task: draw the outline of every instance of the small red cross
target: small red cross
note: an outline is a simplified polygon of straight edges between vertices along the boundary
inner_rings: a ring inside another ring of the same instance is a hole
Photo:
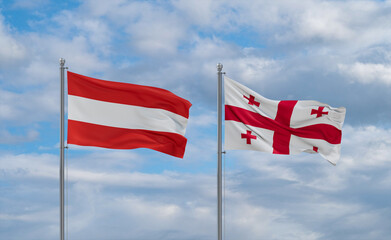
[[[260,106],[260,102],[255,101],[255,97],[252,95],[251,95],[248,97],[247,98],[244,94],[243,97],[249,101],[248,104],[250,105],[254,105],[258,107]]]
[[[247,130],[247,133],[246,134],[242,133],[241,136],[242,140],[244,138],[246,138],[246,142],[247,144],[251,144],[251,139],[255,139],[258,138],[254,135],[251,135],[251,131]]]
[[[318,147],[313,146],[313,151],[318,152]]]
[[[324,115],[328,115],[328,112],[323,112],[324,107],[322,106],[323,107],[318,107],[317,111],[316,109],[312,109],[311,111],[311,115],[316,114],[316,118],[321,117]]]

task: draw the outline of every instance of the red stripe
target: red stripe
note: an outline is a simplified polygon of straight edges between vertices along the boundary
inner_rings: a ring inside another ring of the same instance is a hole
[[[291,137],[291,133],[288,131],[284,129],[285,130],[278,130],[276,129],[273,135],[273,153],[276,154],[289,154],[289,145]],[[294,106],[296,105],[297,101],[280,101],[278,105],[277,115],[276,113],[275,121],[280,123],[285,126],[290,126],[290,122]]]
[[[187,141],[185,137],[179,134],[146,130],[117,128],[93,124],[71,120],[68,119],[68,136],[67,140],[69,144],[72,144],[84,146],[92,146],[116,149],[124,149],[147,148],[168,154],[176,157],[183,158]]]
[[[248,110],[233,106],[227,105],[225,107],[225,120],[229,120],[243,123],[246,125],[262,128],[274,131],[282,132],[286,134],[290,133],[299,137],[305,138],[316,139],[322,139],[326,141],[331,144],[341,144],[342,133],[339,129],[331,125],[325,124],[317,124],[299,128],[292,128],[274,120],[263,116],[257,113]]]
[[[81,75],[67,71],[68,81],[68,94],[102,101],[124,104],[153,108],[160,108],[180,115],[186,118],[189,118],[189,109],[192,104],[188,101],[174,94],[167,90],[158,88],[133,84],[101,80]]]

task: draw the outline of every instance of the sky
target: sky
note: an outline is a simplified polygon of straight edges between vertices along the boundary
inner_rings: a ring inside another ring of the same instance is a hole
[[[283,156],[251,151],[230,150],[224,155],[225,239],[268,240],[346,240],[389,239],[391,229],[391,1],[303,0],[299,1],[235,0],[169,0],[165,1],[87,0],[53,1],[47,0],[0,0],[0,239],[15,240],[42,240],[59,238],[59,137],[60,101],[59,58],[65,58],[69,71],[96,78],[164,88],[192,102],[186,136],[188,140],[185,156],[181,159],[147,149],[125,150],[111,150],[70,145],[66,152],[67,238],[77,240],[192,240],[217,239],[217,233],[217,133],[217,63],[222,63],[227,76],[268,98],[279,100],[316,100],[337,107],[346,107],[347,113],[342,132],[342,148],[340,161],[334,166],[317,154],[303,154]]]

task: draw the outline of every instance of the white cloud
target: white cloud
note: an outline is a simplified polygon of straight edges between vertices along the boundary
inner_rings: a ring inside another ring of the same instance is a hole
[[[156,174],[147,174],[138,172],[130,173],[120,173],[116,172],[112,173],[104,172],[92,172],[84,170],[80,170],[69,168],[69,179],[76,182],[80,181],[104,185],[109,185],[122,186],[142,188],[175,188],[184,184],[184,183],[180,181],[175,179],[175,176]]]
[[[14,125],[26,124],[30,124],[39,121],[52,121],[54,116],[58,113],[59,101],[58,97],[57,92],[45,88],[42,90],[32,90],[26,93],[15,93],[8,91],[0,89],[0,122],[7,122]]]
[[[345,64],[340,64],[339,67],[340,71],[345,74],[350,78],[352,82],[359,82],[364,84],[379,83],[385,84],[387,85],[391,85],[391,64],[385,64],[365,63],[358,62],[349,65]]]
[[[34,9],[38,7],[41,7],[48,4],[49,2],[49,0],[37,0],[33,1],[27,0],[16,0],[12,1],[14,2],[12,6],[14,8],[30,9]]]
[[[183,14],[186,20],[202,29],[241,34],[241,29],[250,29],[261,38],[266,38],[268,45],[275,46],[290,44],[306,44],[306,48],[310,48],[315,51],[321,50],[326,47],[339,45],[357,50],[364,46],[369,46],[390,41],[390,32],[387,23],[387,2],[379,1],[328,1],[304,0],[299,2],[285,1],[256,1],[246,2],[234,0],[226,1],[203,1],[195,7],[192,1],[178,1],[173,3],[179,13]],[[310,47],[314,44],[315,48]]]
[[[106,61],[101,59],[98,55],[93,52],[90,47],[89,42],[84,36],[75,36],[64,40],[60,38],[51,36],[41,35],[34,35],[30,36],[30,42],[34,45],[33,54],[35,54],[36,58],[26,70],[26,77],[28,76],[37,81],[54,81],[51,79],[59,79],[59,72],[58,68],[59,66],[58,59],[61,57],[66,59],[66,66],[68,66],[70,71],[78,71],[83,74],[87,74],[93,72],[101,72],[108,68],[110,64]],[[42,73],[47,72],[47,78],[42,79]],[[53,68],[47,71],[47,66],[52,66]]]
[[[388,156],[390,155],[391,151],[388,146],[391,144],[391,129],[373,126],[354,127],[346,126],[343,130],[343,143],[342,147],[344,152],[351,158],[346,161],[341,160],[341,167],[344,167],[354,169],[366,169],[369,167],[377,168],[381,167],[388,166],[391,160]]]
[[[139,17],[136,21],[128,23],[127,32],[130,37],[130,45],[132,45],[134,50],[143,54],[158,56],[169,54],[170,55],[176,53],[180,43],[186,38],[186,28],[176,14],[165,10],[150,6],[144,6],[139,9]]]
[[[41,178],[58,179],[58,165],[57,165],[59,157],[55,155],[47,154],[21,154],[17,155],[8,154],[0,156],[1,168],[3,175],[12,178]]]
[[[227,32],[234,31],[238,30],[238,24],[241,20],[239,17],[241,13],[241,10],[248,10],[244,6],[247,2],[239,1],[240,2],[234,1],[208,0],[196,1],[198,0],[173,0],[172,3],[175,8],[177,12],[181,17],[188,25],[196,27],[206,31],[218,31]]]
[[[252,204],[248,200],[239,198],[232,201],[228,199],[226,222],[227,231],[226,229],[227,236],[237,239],[245,238],[248,239],[282,239],[286,240],[291,239],[302,239],[311,240],[318,239],[324,234],[308,229],[298,221],[295,222],[284,210],[266,208],[260,205]]]
[[[78,28],[87,29],[89,32],[94,25],[94,35],[103,36],[106,32],[110,32],[110,28],[106,26],[105,28],[96,28],[92,21],[83,16],[86,12],[95,22],[99,21],[101,26],[103,23],[99,19],[105,18],[109,19],[111,26],[115,29],[120,29],[120,33],[124,38],[123,33],[127,35],[124,39],[128,39],[128,46],[132,46],[132,52],[137,52],[138,54],[157,57],[164,55],[171,55],[176,53],[178,47],[184,39],[187,39],[187,31],[186,26],[183,21],[179,18],[176,11],[171,11],[163,4],[154,4],[149,2],[103,1],[85,1],[81,7],[81,11],[76,15],[76,19],[84,19],[82,22],[78,21],[76,23]]]
[[[25,48],[12,34],[9,28],[5,25],[4,21],[4,17],[0,14],[0,64],[3,65],[8,65],[16,61],[20,61],[26,57],[26,52]]]
[[[26,134],[24,135],[15,135],[4,129],[2,131],[0,128],[0,144],[15,144],[19,143],[35,141],[38,138],[39,134],[40,133],[35,130],[28,130]]]
[[[151,19],[148,17],[144,18],[149,20],[141,21],[131,25],[128,29],[128,31],[131,37],[131,45],[133,45],[134,50],[139,52],[157,56],[161,55],[172,54],[176,52],[181,39],[185,36],[185,32],[177,26],[178,19],[176,19],[165,21],[148,21]]]
[[[304,10],[303,14],[298,22],[299,23],[292,23],[297,26],[296,30],[298,35],[305,39],[311,40],[319,38],[326,40],[347,40],[351,38],[354,32],[347,26],[345,21],[346,17],[342,9],[339,9],[331,4],[324,2],[318,5],[314,5]]]
[[[70,11],[66,10],[62,12],[58,15],[54,16],[51,22],[58,24],[55,29],[52,29],[52,31],[58,31],[58,28],[61,28],[61,34],[55,34],[59,36],[62,35],[66,39],[71,39],[71,37],[76,37],[72,40],[80,39],[84,39],[88,44],[83,46],[86,50],[90,52],[99,56],[107,56],[111,54],[114,47],[113,45],[113,41],[115,37],[114,30],[109,24],[106,19],[92,16],[84,11],[80,9],[76,11]]]
[[[251,56],[246,56],[234,59],[228,59],[224,61],[224,65],[230,70],[230,75],[236,76],[238,79],[236,80],[244,83],[255,84],[255,83],[259,84],[263,81],[268,81],[274,78],[271,76],[276,76],[284,69],[279,62],[271,59],[261,58],[249,55]],[[279,79],[275,79],[276,82]]]
[[[350,17],[346,15],[345,6],[336,2],[318,1],[302,1],[298,4],[284,1],[285,2],[273,3],[273,7],[279,10],[271,13],[277,14],[270,19],[278,19],[273,22],[277,27],[282,29],[275,35],[277,41],[281,43],[314,42],[324,42],[328,43],[338,41],[345,41],[349,40],[354,36],[354,32],[349,25]]]
[[[190,22],[198,25],[205,26],[212,25],[212,23],[216,24],[215,19],[218,10],[220,6],[219,1],[207,0],[200,1],[194,0],[175,0],[171,1],[178,11],[182,13],[184,18],[187,18]]]
[[[49,223],[54,220],[54,219],[58,213],[59,212],[52,210],[43,211],[19,214],[0,214],[0,220],[9,221],[23,221],[36,223],[34,222],[40,222]]]
[[[194,125],[194,127],[198,126],[205,127],[212,125],[216,125],[217,123],[217,113],[212,111],[208,111],[206,109],[204,114],[203,112],[201,115],[194,115],[189,117],[189,122],[188,129],[191,129]]]
[[[107,52],[104,47],[101,51],[98,46],[105,44],[107,40],[98,40],[98,38],[89,39],[82,36],[75,35],[68,38],[64,38],[52,35],[35,33],[21,34],[19,43],[24,52],[20,57],[25,59],[24,63],[9,68],[2,73],[1,79],[4,85],[13,86],[18,86],[20,91],[31,86],[36,86],[55,87],[59,90],[59,58],[65,58],[70,71],[78,71],[83,74],[101,72],[107,69],[111,65],[101,58],[99,54]],[[12,50],[13,54],[18,54],[18,51]],[[27,54],[32,57],[26,59]],[[13,47],[8,46],[7,51]],[[97,43],[93,41],[103,41]],[[28,90],[26,94],[31,94]],[[47,95],[51,93],[44,93]],[[96,31],[94,29],[90,31]]]
[[[226,235],[234,238],[257,239],[322,239],[330,237],[341,236],[340,231],[345,232],[344,239],[354,239],[357,223],[363,221],[368,222],[360,233],[363,238],[374,236],[380,239],[388,233],[389,213],[384,211],[388,203],[381,197],[389,188],[388,166],[390,151],[387,147],[391,143],[390,130],[372,126],[364,127],[345,126],[344,133],[342,158],[337,166],[332,166],[317,155],[307,154],[291,156],[279,156],[256,152],[228,152],[226,158],[227,162],[226,191]],[[144,173],[136,171],[140,164],[125,164],[139,159],[137,154],[115,151],[100,151],[80,157],[70,155],[69,180],[69,196],[70,236],[84,238],[92,232],[99,238],[105,238],[109,232],[114,237],[121,239],[131,231],[138,238],[182,239],[184,235],[189,239],[207,239],[215,237],[216,229],[216,174],[189,174],[177,172]],[[47,154],[1,154],[0,161],[2,181],[12,180],[14,194],[24,190],[21,186],[28,179],[33,182],[39,181],[47,193],[53,179],[58,179],[58,156]],[[33,216],[39,214],[39,210],[26,214],[13,210],[9,210],[0,216],[0,221],[19,221],[28,224]],[[377,203],[358,199],[364,195],[371,194]],[[190,158],[199,157],[200,151],[188,152]],[[42,191],[35,189],[23,192],[25,196]],[[53,198],[57,198],[57,191],[51,190]],[[332,223],[336,223],[325,230],[323,226]],[[118,231],[110,231],[114,225]],[[383,191],[374,192],[375,188]]]

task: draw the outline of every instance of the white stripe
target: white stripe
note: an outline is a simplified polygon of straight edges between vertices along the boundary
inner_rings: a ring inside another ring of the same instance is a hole
[[[137,129],[177,133],[183,135],[185,134],[188,119],[184,117],[163,109],[149,108],[130,105],[107,102],[89,99],[77,96],[69,95],[68,98],[68,119],[95,124],[113,127],[132,129]]]

